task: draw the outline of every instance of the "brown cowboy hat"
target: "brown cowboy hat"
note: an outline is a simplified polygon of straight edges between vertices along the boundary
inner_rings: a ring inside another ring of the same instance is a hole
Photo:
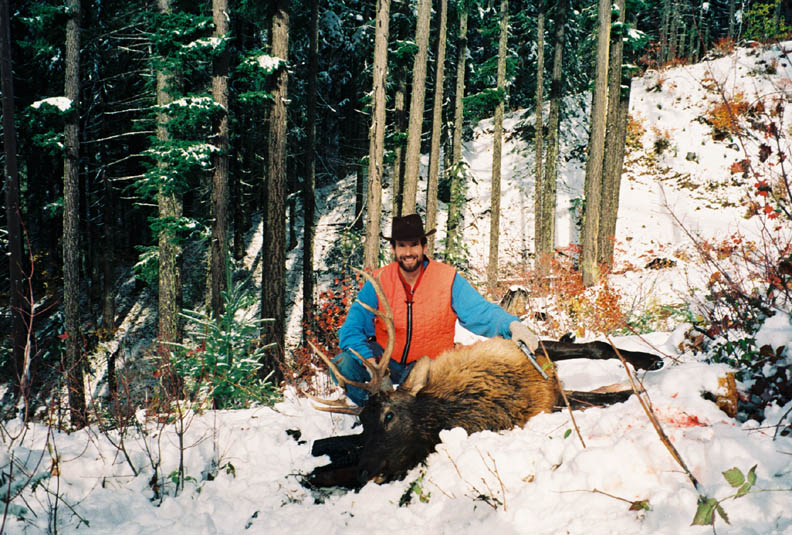
[[[401,217],[395,216],[392,221],[392,229],[390,237],[380,234],[381,238],[390,241],[401,240],[405,241],[421,239],[429,236],[435,233],[436,228],[424,233],[423,223],[419,214],[415,213]]]

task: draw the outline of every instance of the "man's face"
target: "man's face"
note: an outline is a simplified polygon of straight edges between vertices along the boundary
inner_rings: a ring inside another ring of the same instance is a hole
[[[395,240],[393,247],[394,256],[401,269],[407,272],[413,272],[420,268],[425,252],[425,245],[422,245],[420,238],[415,240]]]

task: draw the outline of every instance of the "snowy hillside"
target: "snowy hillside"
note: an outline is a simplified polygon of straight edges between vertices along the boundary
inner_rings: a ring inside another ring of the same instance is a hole
[[[663,332],[615,338],[617,346],[664,355],[664,369],[640,374],[658,420],[701,487],[698,492],[658,436],[635,395],[623,404],[575,412],[578,435],[567,412],[540,415],[514,431],[468,435],[460,429],[445,431],[436,452],[402,481],[381,485],[370,483],[358,492],[315,492],[301,486],[300,477],[329,460],[310,456],[312,440],[357,431],[354,417],[320,413],[290,390],[275,408],[188,413],[182,422],[163,422],[141,411],[124,432],[93,427],[68,435],[37,424],[24,431],[18,421],[6,426],[2,464],[13,458],[20,470],[13,481],[0,481],[0,487],[16,488],[27,473],[38,481],[12,500],[2,533],[162,534],[318,533],[348,535],[370,533],[453,534],[492,532],[508,534],[705,534],[714,531],[708,526],[691,526],[700,495],[717,500],[729,523],[716,513],[717,534],[792,534],[792,438],[775,433],[792,406],[770,406],[765,421],[737,422],[700,394],[723,392],[718,380],[730,371],[726,365],[706,363],[703,356],[679,350],[688,326],[680,324]],[[715,85],[750,102],[782,94],[788,103],[792,68],[777,46],[764,49],[746,49],[705,63],[649,73],[633,83],[631,115],[642,126],[641,147],[629,152],[622,186],[617,239],[617,268],[611,282],[638,307],[691,300],[704,275],[688,233],[719,240],[736,232],[759,238],[775,231],[744,217],[746,183],[732,172],[734,162],[745,158],[742,147],[727,139],[715,140],[710,126],[701,121],[718,97]],[[533,151],[513,135],[504,146],[501,258],[523,261],[532,247]],[[476,180],[470,184],[464,225],[474,273],[483,271],[487,258],[491,125],[482,122],[464,155]],[[583,196],[583,166],[579,160],[560,158],[557,245],[565,246],[577,237],[572,200]],[[351,220],[352,183],[321,193],[316,257],[320,263],[337,240],[338,222]],[[618,362],[571,361],[558,367],[566,388],[581,390],[627,380]],[[756,338],[774,347],[787,346],[785,357],[792,361],[790,316],[780,312],[769,319]],[[736,466],[746,476],[754,465],[756,481],[750,492],[739,498],[722,473]],[[579,118],[565,122],[564,155],[586,144],[585,121]],[[155,466],[163,475],[175,472],[183,461],[188,479],[180,494],[170,479],[152,479]],[[643,269],[655,257],[673,260],[665,270]],[[298,250],[290,255],[291,280],[299,280]],[[517,112],[506,121],[507,131],[527,119]],[[299,301],[288,321],[292,333],[299,324]],[[257,242],[254,237],[249,254],[253,266]],[[758,141],[743,149],[755,155]],[[792,124],[787,108],[785,125]]]

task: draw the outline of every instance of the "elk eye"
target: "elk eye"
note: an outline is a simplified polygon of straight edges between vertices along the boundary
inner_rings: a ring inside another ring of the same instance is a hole
[[[394,415],[393,412],[389,411],[384,415],[384,421],[386,424],[390,423],[393,419]]]

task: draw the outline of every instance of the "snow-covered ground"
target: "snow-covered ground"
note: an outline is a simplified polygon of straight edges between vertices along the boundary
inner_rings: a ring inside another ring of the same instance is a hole
[[[792,438],[773,435],[791,407],[770,406],[763,422],[737,422],[701,396],[702,392],[719,392],[719,381],[730,369],[679,349],[687,326],[681,325],[667,331],[613,339],[618,346],[666,355],[665,368],[640,375],[660,424],[700,485],[698,492],[658,436],[635,395],[622,404],[574,413],[584,447],[567,412],[538,415],[520,429],[467,435],[459,429],[445,431],[436,452],[402,481],[383,485],[370,483],[358,492],[313,493],[300,485],[300,477],[329,460],[310,456],[312,440],[356,431],[354,418],[315,411],[311,402],[287,390],[283,401],[272,408],[187,413],[181,449],[177,423],[164,422],[140,412],[122,441],[118,431],[103,432],[96,426],[70,434],[56,433],[39,423],[24,430],[17,421],[4,425],[1,465],[15,461],[14,479],[0,478],[0,494],[24,481],[21,469],[39,479],[14,499],[1,531],[11,533],[159,534],[314,533],[332,534],[393,533],[431,534],[496,532],[508,534],[701,534],[713,532],[709,526],[691,526],[700,494],[718,500],[730,523],[715,515],[717,533],[792,534]],[[613,283],[638,305],[648,300],[673,303],[688,297],[702,275],[686,232],[723,239],[735,231],[762,240],[758,218],[746,219],[740,200],[747,186],[734,181],[729,167],[744,156],[729,143],[713,141],[709,127],[697,121],[715,97],[706,80],[716,79],[730,95],[742,90],[748,100],[785,90],[792,68],[776,48],[743,50],[710,62],[648,74],[633,84],[631,114],[644,125],[643,150],[629,155],[622,187],[617,239],[618,263],[637,265],[614,276]],[[500,258],[522,259],[532,242],[533,152],[514,136],[505,145]],[[490,148],[489,124],[481,123],[464,154],[477,181],[470,184],[465,230],[474,273],[487,263]],[[577,238],[570,201],[582,195],[583,171],[580,161],[561,158],[557,242],[561,247]],[[567,388],[582,390],[627,379],[618,362],[579,361],[560,363],[559,374]],[[349,220],[350,190],[323,191],[316,257],[321,260],[335,239],[333,223]],[[756,338],[775,347],[788,346],[792,338],[790,316],[780,312],[768,320]],[[721,473],[735,467],[745,474],[755,465],[756,484],[747,495],[732,499],[736,491]],[[188,480],[179,494],[171,483],[152,484],[153,466],[166,475],[178,470],[181,451]],[[571,119],[564,125],[566,153],[586,140],[582,120]],[[675,266],[662,270],[641,269],[654,257],[673,258]],[[656,138],[666,136],[670,143],[662,154],[647,157]],[[759,72],[773,60],[776,74]],[[516,113],[505,124],[510,129],[521,119]],[[299,442],[286,430],[300,430]],[[292,314],[291,329],[300,321]]]

